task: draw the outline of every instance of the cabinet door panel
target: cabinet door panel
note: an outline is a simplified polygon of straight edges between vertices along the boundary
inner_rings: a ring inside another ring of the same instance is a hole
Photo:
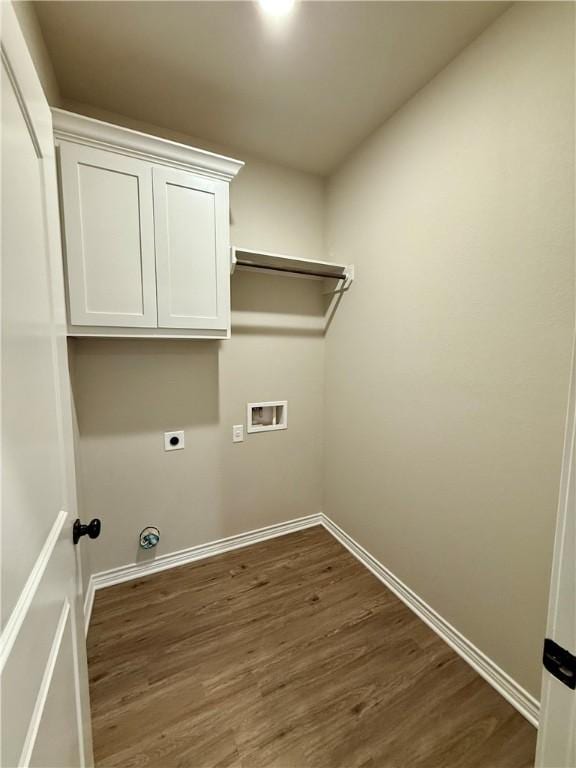
[[[73,325],[101,325],[127,327],[157,327],[151,166],[142,161],[89,147],[63,142],[60,149],[61,157],[63,206],[69,293],[70,320]]]
[[[229,286],[228,235],[228,188],[226,183],[202,178],[183,171],[154,167],[154,204],[158,307],[158,326],[165,328],[216,329],[227,330],[229,323]]]

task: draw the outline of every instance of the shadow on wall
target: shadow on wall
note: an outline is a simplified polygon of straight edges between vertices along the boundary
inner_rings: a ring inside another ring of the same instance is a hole
[[[72,342],[76,359],[74,392],[80,435],[128,434],[142,432],[162,432],[174,429],[219,424],[219,379],[218,358],[220,341],[177,340],[77,339]]]
[[[322,336],[326,329],[332,297],[323,294],[323,281],[287,275],[267,274],[254,271],[237,269],[232,278],[231,289],[232,315],[232,334],[256,334],[264,336]]]

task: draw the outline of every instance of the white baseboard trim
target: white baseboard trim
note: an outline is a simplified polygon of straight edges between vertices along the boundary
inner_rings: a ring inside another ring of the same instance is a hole
[[[319,513],[258,529],[160,556],[152,560],[140,563],[135,563],[94,574],[90,578],[84,601],[84,611],[86,631],[87,633],[96,590],[126,582],[179,566],[248,546],[310,527],[322,524],[322,517]]]
[[[327,516],[319,513],[222,539],[161,556],[154,560],[120,567],[92,575],[86,591],[84,606],[85,625],[87,632],[96,590],[146,576],[175,567],[217,555],[320,524],[398,597],[443,640],[469,664],[533,725],[538,727],[540,705],[537,700],[407,586]]]
[[[421,598],[323,513],[321,519],[323,527],[329,532],[402,601],[424,622],[432,629],[478,673],[491,685],[534,726],[538,728],[540,704],[534,697],[440,615]]]

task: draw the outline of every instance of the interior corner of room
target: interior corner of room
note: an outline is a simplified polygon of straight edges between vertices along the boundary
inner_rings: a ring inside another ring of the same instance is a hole
[[[19,373],[6,378],[6,439],[17,462],[40,465],[37,445],[58,444],[61,459],[42,461],[36,485],[10,469],[3,524],[9,587],[4,594],[6,688],[23,679],[36,641],[31,618],[50,632],[22,690],[22,713],[6,713],[6,765],[57,765],[63,754],[51,746],[51,718],[70,705],[72,682],[48,697],[62,647],[85,667],[84,634],[95,621],[91,660],[118,649],[101,627],[131,599],[157,607],[158,595],[177,601],[186,589],[184,565],[209,596],[182,618],[213,638],[209,615],[247,597],[243,590],[216,594],[216,582],[246,576],[294,609],[296,623],[317,600],[356,597],[364,617],[386,605],[411,634],[389,642],[429,656],[430,666],[448,663],[458,684],[453,704],[478,698],[478,724],[505,767],[532,766],[538,726],[544,701],[550,714],[560,699],[542,676],[542,645],[552,626],[569,626],[551,615],[566,597],[566,554],[557,535],[569,536],[573,498],[573,411],[568,410],[575,321],[574,4],[563,2],[296,2],[289,30],[268,30],[251,2],[16,2],[3,4],[7,52],[3,87],[18,93],[4,108],[14,132],[29,123],[38,155],[58,171],[48,204],[34,202],[36,219],[52,220],[44,289],[27,277],[37,262],[13,245],[22,262],[5,269],[3,363]],[[362,752],[361,737],[386,722],[377,684],[358,705],[349,690],[333,688],[356,719],[345,746],[308,735],[314,717],[329,708],[328,698],[277,747],[279,664],[271,662],[257,690],[274,701],[266,715],[275,742],[231,724],[195,747],[215,764],[347,767],[390,764],[490,768],[481,753],[441,752],[460,726],[410,752],[402,726],[383,752]],[[57,558],[74,521],[101,520],[101,531],[84,527],[73,559],[79,588],[55,608],[41,592]],[[77,731],[69,767],[92,764],[88,696],[76,679]],[[97,765],[122,765],[129,752],[111,752],[116,737],[110,713],[99,712]],[[53,427],[26,398],[52,364],[56,377]],[[198,685],[196,700],[215,702],[255,674],[247,661],[233,682],[217,674]],[[9,511],[22,503],[41,508],[45,483],[66,501],[29,528]],[[160,684],[134,670],[121,652],[112,687],[127,678],[137,692]],[[277,587],[302,557],[301,591],[314,582],[303,610],[290,603],[294,582]],[[25,200],[24,185],[37,183],[30,160],[19,187],[17,168],[6,166],[6,184]],[[538,768],[571,768],[547,762],[562,749],[552,735],[538,746]],[[232,700],[230,721],[254,707],[252,688]],[[34,106],[27,56],[31,59],[49,109]],[[469,677],[469,666],[511,706],[502,709]],[[309,691],[292,679],[285,694],[296,712]],[[30,225],[23,215],[6,234],[5,253]],[[163,767],[172,765],[184,735],[174,729]],[[421,624],[432,630],[468,667],[435,647]],[[36,443],[21,433],[21,424],[41,423]],[[358,653],[365,636],[342,650],[344,662]],[[7,131],[2,156],[21,147]],[[201,29],[215,47],[199,55]],[[45,322],[52,335],[34,336],[32,325]],[[339,571],[331,582],[324,572],[331,557]],[[316,646],[318,675],[329,661]],[[38,345],[21,352],[22,333]],[[227,55],[242,63],[234,74]],[[179,685],[175,661],[168,674]]]

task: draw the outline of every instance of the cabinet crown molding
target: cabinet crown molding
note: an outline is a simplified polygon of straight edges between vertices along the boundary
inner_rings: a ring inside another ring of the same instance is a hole
[[[153,162],[177,167],[207,176],[230,182],[244,165],[242,161],[155,136],[91,118],[57,108],[52,108],[53,126],[55,139],[69,141],[148,160]]]

